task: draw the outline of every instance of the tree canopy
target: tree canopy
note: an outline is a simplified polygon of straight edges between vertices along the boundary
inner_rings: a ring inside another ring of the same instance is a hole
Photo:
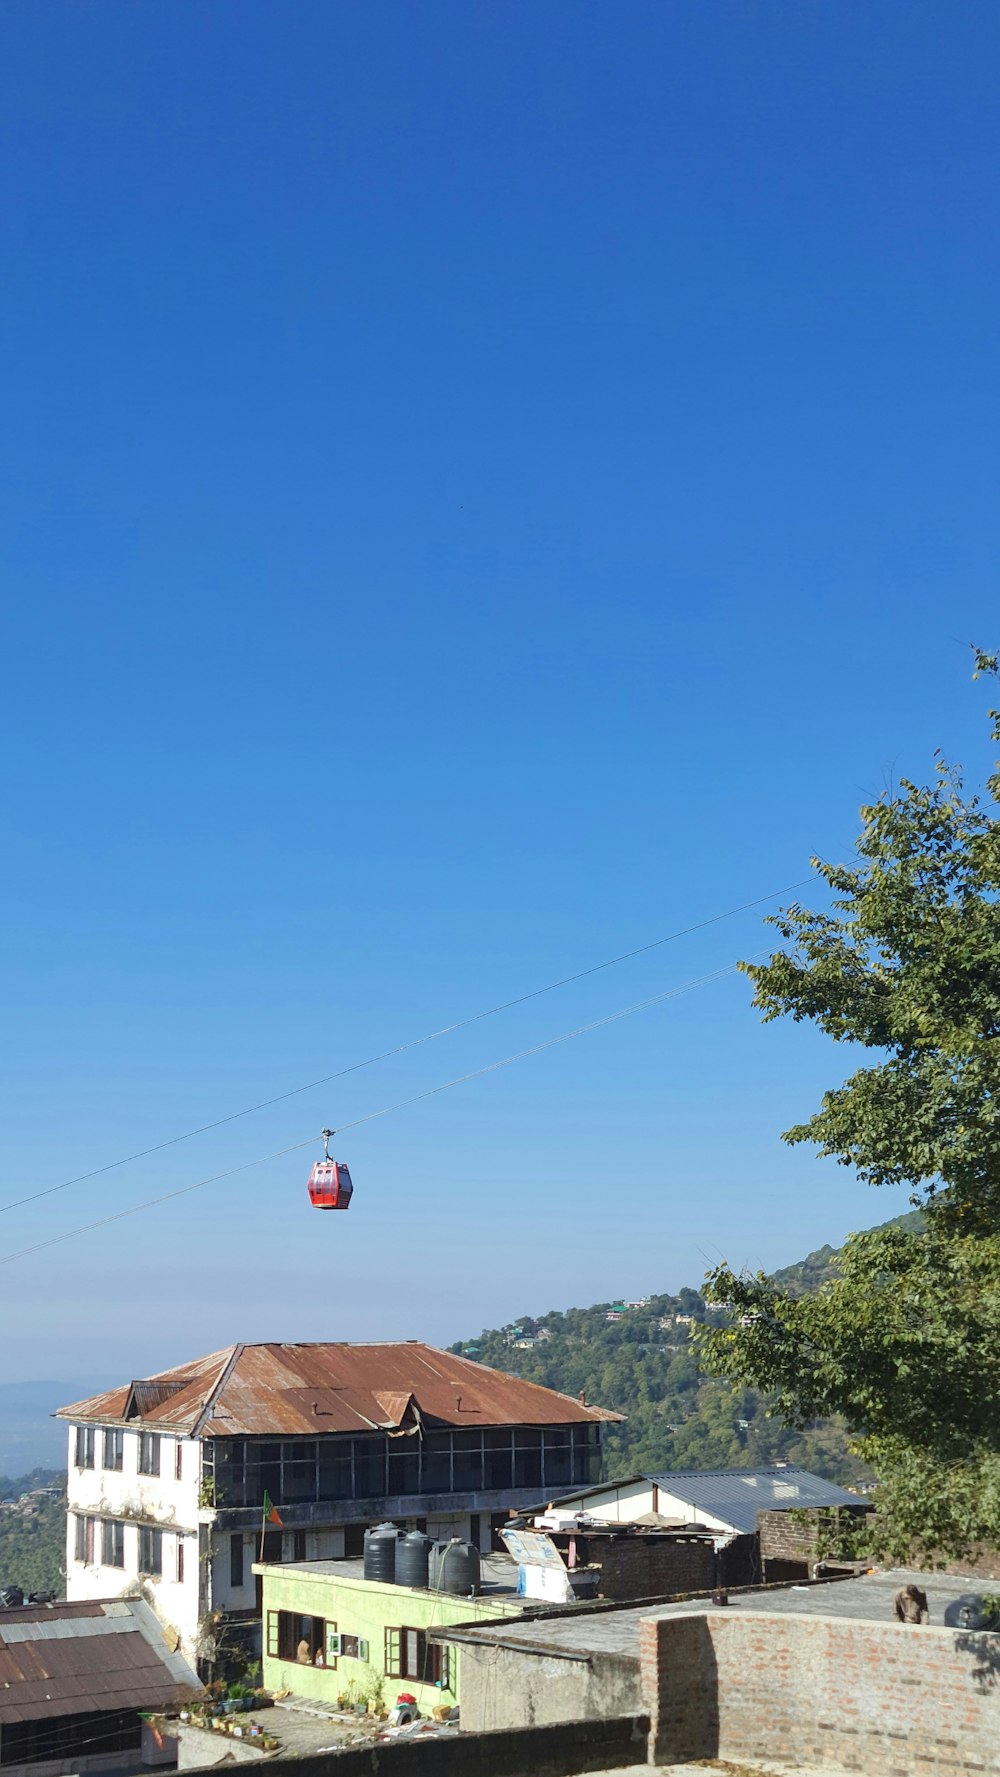
[[[795,1295],[766,1277],[740,1277],[722,1265],[707,1280],[706,1298],[729,1313],[725,1324],[705,1331],[701,1356],[709,1370],[770,1393],[788,1422],[806,1427],[815,1417],[841,1413],[853,1435],[855,1450],[880,1476],[877,1547],[898,1559],[966,1554],[978,1541],[1000,1541],[1000,903],[1000,768],[990,773],[984,796],[966,796],[960,775],[940,759],[931,786],[905,781],[862,811],[862,829],[851,866],[813,862],[834,893],[831,911],[788,908],[772,919],[787,944],[764,964],[745,964],[763,1018],[809,1019],[835,1039],[875,1053],[841,1085],[827,1092],[817,1113],[785,1133],[788,1142],[811,1141],[872,1184],[909,1183],[921,1221],[853,1236],[840,1256],[838,1275],[811,1295]],[[977,653],[977,672],[997,672],[997,657]],[[1000,712],[990,711],[993,739],[1000,742]]]

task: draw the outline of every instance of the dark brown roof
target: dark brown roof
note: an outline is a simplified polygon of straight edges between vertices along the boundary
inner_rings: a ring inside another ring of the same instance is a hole
[[[100,1711],[156,1709],[174,1707],[196,1688],[194,1676],[177,1656],[169,1656],[147,1608],[139,1601],[67,1605],[0,1613],[0,1724]]]
[[[620,1415],[415,1341],[384,1344],[240,1344],[145,1380],[139,1389],[134,1382],[59,1410],[58,1416],[74,1420],[116,1421],[126,1418],[197,1436],[299,1435],[391,1429],[417,1422],[459,1427],[568,1424],[618,1420]]]

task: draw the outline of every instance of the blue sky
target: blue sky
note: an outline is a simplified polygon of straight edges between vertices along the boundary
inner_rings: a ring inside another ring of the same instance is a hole
[[[0,1176],[6,1202],[784,885],[852,845],[858,803],[901,773],[925,774],[937,745],[982,770],[986,693],[969,682],[968,642],[996,643],[997,456],[995,6],[926,4],[443,3],[10,3],[2,15],[4,695]],[[309,1210],[304,1153],[4,1267],[0,1317],[7,1377],[140,1374],[239,1338],[457,1338],[525,1312],[696,1282],[709,1261],[779,1264],[903,1206],[778,1138],[851,1063],[807,1028],[758,1025],[745,983],[731,976],[343,1138],[358,1189],[347,1218]],[[365,1072],[0,1218],[2,1255],[366,1113],[765,947],[756,911]]]

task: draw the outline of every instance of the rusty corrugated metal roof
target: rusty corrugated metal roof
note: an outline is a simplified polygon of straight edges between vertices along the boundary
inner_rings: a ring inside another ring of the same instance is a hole
[[[241,1344],[145,1380],[151,1386],[135,1392],[133,1383],[60,1409],[57,1417],[107,1422],[121,1419],[130,1405],[130,1417],[140,1423],[207,1437],[362,1432],[408,1422],[414,1412],[424,1424],[460,1427],[569,1424],[620,1420],[620,1415],[416,1341],[383,1344]],[[156,1401],[157,1387],[183,1382]],[[151,1402],[146,1412],[135,1412],[139,1400]]]
[[[100,1711],[156,1709],[174,1706],[199,1688],[193,1672],[168,1652],[150,1611],[140,1600],[88,1603],[85,1611],[78,1605],[57,1605],[34,1611],[20,1610],[0,1613],[0,1724]]]

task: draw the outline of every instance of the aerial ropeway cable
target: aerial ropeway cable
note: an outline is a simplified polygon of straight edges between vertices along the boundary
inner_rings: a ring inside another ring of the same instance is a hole
[[[341,1126],[336,1133],[341,1134],[477,1079],[482,1078],[579,1037],[735,973],[738,964],[734,962],[607,1014],[582,1025],[363,1115]],[[52,1247],[176,1199],[312,1145],[315,1138],[310,1137],[201,1179],[38,1242],[12,1253],[0,1255],[0,1265],[10,1264]],[[335,1131],[323,1131],[328,1156],[328,1143]]]
[[[682,928],[640,946],[407,1041],[372,1056],[156,1143],[24,1196],[0,1205],[1,1215],[90,1180],[274,1106],[278,1104],[504,1012],[722,922],[785,895],[815,879],[813,871],[807,877]]]

